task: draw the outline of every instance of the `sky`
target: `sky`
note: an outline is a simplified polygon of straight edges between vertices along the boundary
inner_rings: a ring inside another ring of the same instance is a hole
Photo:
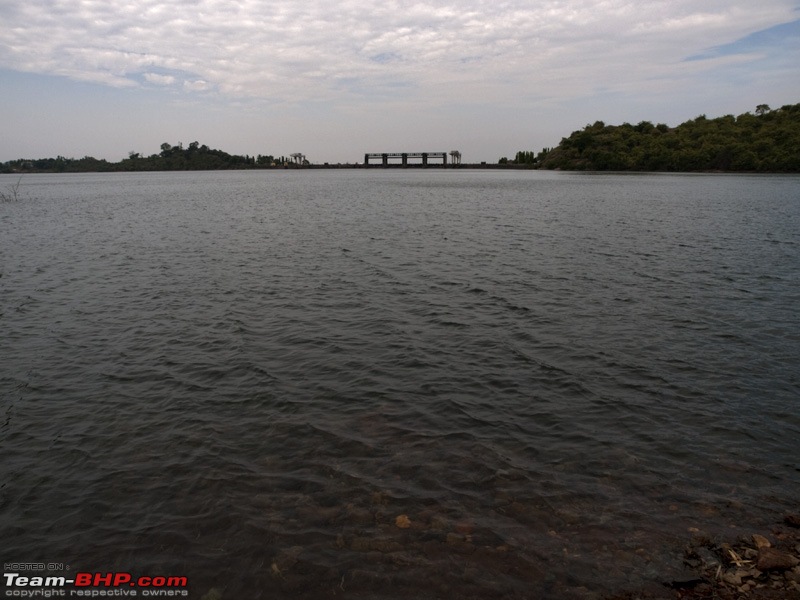
[[[713,117],[754,111],[758,104],[781,105],[800,103],[800,0],[442,0],[438,2],[339,0],[122,0],[0,0],[0,159],[91,156],[117,162],[133,151],[148,155],[159,152],[162,142],[187,145],[194,141],[235,154],[288,155],[300,151],[313,163],[361,162],[366,152],[461,151],[463,162],[496,162],[500,157],[554,146],[571,132],[599,120],[611,125],[646,120],[673,126],[702,114]]]

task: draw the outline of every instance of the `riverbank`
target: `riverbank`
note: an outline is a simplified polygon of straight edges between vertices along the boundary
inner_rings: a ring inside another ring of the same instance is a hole
[[[608,596],[603,600],[664,600],[669,599],[692,600],[785,600],[800,599],[800,515],[791,514],[785,517],[782,523],[776,525],[769,530],[730,540],[713,540],[700,533],[691,538],[685,547],[683,561],[684,571],[679,577],[668,577],[662,582],[663,588],[659,590],[657,583],[653,588],[625,592]]]

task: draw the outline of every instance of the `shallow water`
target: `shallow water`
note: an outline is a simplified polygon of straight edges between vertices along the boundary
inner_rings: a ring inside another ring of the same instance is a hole
[[[215,589],[225,598],[452,597],[589,598],[671,577],[688,536],[748,534],[796,506],[800,483],[800,178],[793,176],[633,175],[380,169],[365,171],[312,171],[55,175],[22,177],[20,202],[0,204],[0,391],[2,395],[0,525],[4,561],[61,561],[76,569],[188,576],[193,598]],[[410,528],[396,526],[400,514],[409,517]]]

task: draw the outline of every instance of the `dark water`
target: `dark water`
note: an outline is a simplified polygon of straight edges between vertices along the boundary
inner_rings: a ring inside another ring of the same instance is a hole
[[[0,458],[0,533],[4,561],[61,561],[76,569],[188,576],[192,597],[266,598],[584,598],[665,580],[680,563],[682,547],[692,535],[727,536],[756,532],[797,507],[800,476],[800,177],[639,175],[374,170],[346,171],[24,176],[20,202],[0,204]],[[411,527],[397,527],[399,515],[407,515]]]

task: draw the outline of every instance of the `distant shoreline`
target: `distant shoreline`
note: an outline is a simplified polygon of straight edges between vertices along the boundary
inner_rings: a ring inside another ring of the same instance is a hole
[[[496,162],[462,163],[460,151],[450,151],[450,163],[446,152],[370,153],[364,154],[364,162],[342,163],[311,163],[302,152],[287,156],[230,154],[195,141],[187,145],[162,143],[159,152],[146,156],[134,151],[117,163],[88,156],[78,159],[65,157],[32,159],[20,158],[0,163],[1,173],[191,171],[269,169],[454,169],[539,170],[579,172],[738,173],[800,173],[800,103],[773,110],[767,105],[758,105],[755,114],[728,115],[712,119],[701,115],[676,127],[643,121],[636,124],[608,125],[599,120],[562,139],[558,146],[540,151],[518,151],[514,157],[502,157]]]
[[[0,171],[0,174],[20,175],[35,174],[92,173],[166,172],[241,171],[330,170],[346,169],[353,170],[418,170],[422,169],[431,170],[538,170],[530,165],[518,164],[478,163],[453,165],[431,164],[426,165],[418,164],[412,164],[366,165],[358,163],[322,164],[261,166],[245,166],[214,168],[153,168],[131,169],[110,168],[82,169],[76,168],[50,169],[24,168]]]
[[[350,170],[384,171],[389,170],[422,170],[441,171],[464,170],[535,171],[555,173],[611,174],[623,174],[627,175],[644,174],[679,175],[683,174],[774,175],[798,175],[798,172],[775,170],[777,171],[746,171],[709,169],[703,170],[670,171],[656,170],[615,170],[558,168],[550,169],[521,164],[463,164],[457,165],[391,165],[330,164],[295,166],[241,167],[209,169],[192,168],[182,169],[107,169],[85,170],[68,169],[60,170],[43,170],[37,169],[0,171],[0,175],[35,175],[101,173],[154,173],[187,172],[266,171]]]

